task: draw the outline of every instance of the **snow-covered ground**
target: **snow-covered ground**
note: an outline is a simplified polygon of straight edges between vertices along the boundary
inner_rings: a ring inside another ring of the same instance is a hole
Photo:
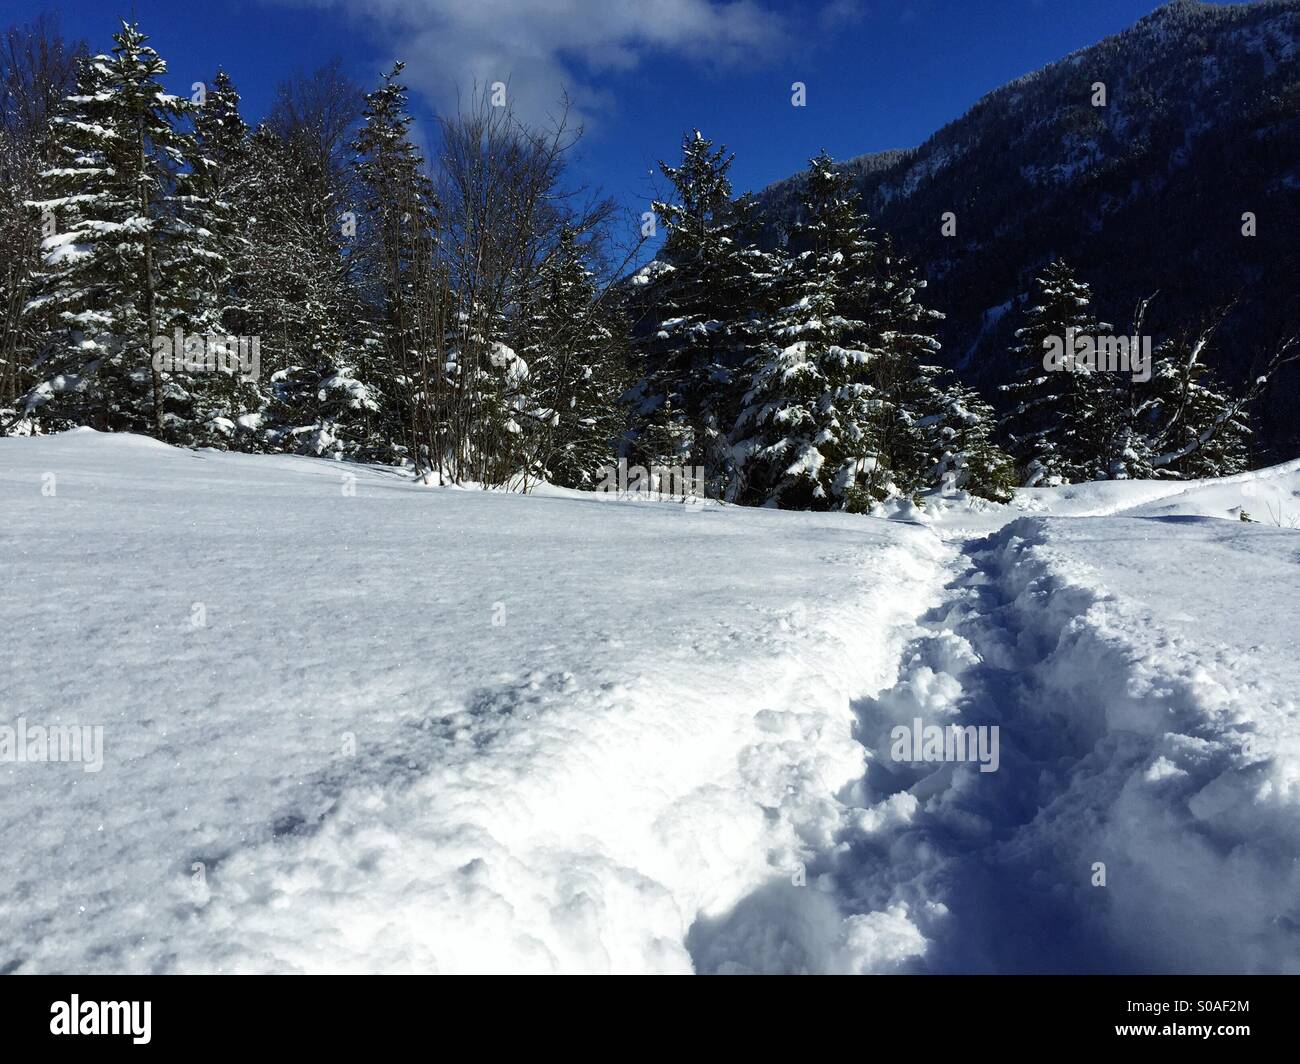
[[[0,440],[1,727],[102,726],[102,765],[17,760],[0,729],[0,971],[1300,971],[1300,615],[1300,463],[1206,484],[1128,483],[1025,492],[1009,508],[948,505],[905,521],[617,500],[549,489],[530,496],[417,486],[395,471],[296,458],[182,451],[140,438],[79,431],[56,437]],[[894,729],[920,723],[998,727],[998,764],[900,762],[891,751]]]

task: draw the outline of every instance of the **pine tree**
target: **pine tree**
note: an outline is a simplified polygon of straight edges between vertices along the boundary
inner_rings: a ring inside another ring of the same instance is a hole
[[[638,299],[650,307],[645,338],[640,346],[647,374],[635,392],[641,416],[649,421],[639,440],[648,462],[704,466],[708,494],[726,496],[734,491],[735,472],[729,440],[741,392],[736,377],[753,349],[776,267],[775,259],[753,245],[754,207],[748,199],[733,201],[728,172],[734,158],[695,131],[684,139],[680,166],[659,165],[676,192],[674,201],[656,201],[651,206],[667,233],[657,269]]]
[[[877,249],[865,219],[857,213],[847,177],[835,171],[825,152],[812,160],[803,199],[803,221],[792,231],[792,246],[801,249],[781,273],[781,289],[790,301],[772,319],[748,364],[749,383],[732,435],[745,472],[745,498],[753,502],[802,509],[863,508],[865,487],[877,474],[879,450],[878,395],[868,380],[869,367],[879,353],[868,347],[866,309],[872,302],[870,277]]]
[[[37,175],[49,162],[50,120],[61,101],[75,90],[78,60],[86,55],[85,45],[63,41],[53,16],[39,16],[26,26],[14,26],[0,36],[0,434],[31,431],[32,424],[18,416],[18,402],[31,386],[27,370],[33,361],[32,334],[33,318],[24,316],[34,272],[40,264],[44,219],[28,205],[36,196]]]
[[[739,449],[750,469],[750,491],[763,501],[805,507],[863,509],[895,494],[915,494],[937,487],[934,431],[945,400],[937,384],[941,370],[929,362],[940,347],[929,331],[940,315],[922,306],[915,297],[925,284],[907,262],[894,254],[889,240],[878,235],[861,209],[850,177],[823,152],[811,161],[802,194],[800,219],[789,235],[795,256],[785,272],[794,300],[775,319],[768,335],[771,344],[752,364],[752,381],[738,425]]]
[[[1134,478],[1195,478],[1225,476],[1248,469],[1247,441],[1251,432],[1246,411],[1248,397],[1233,396],[1221,387],[1205,364],[1204,357],[1218,323],[1214,322],[1196,333],[1167,339],[1153,351],[1151,381],[1133,384],[1133,401],[1115,444],[1114,465],[1120,476]]]
[[[380,430],[393,437],[406,436],[405,450],[419,472],[441,466],[443,433],[435,411],[437,397],[445,388],[442,362],[437,356],[434,250],[438,212],[432,184],[424,169],[424,161],[411,140],[406,88],[397,81],[405,65],[399,61],[383,78],[383,87],[366,95],[362,129],[354,144],[359,191],[359,223],[362,236],[357,257],[362,261],[380,311],[378,333],[381,340],[367,376],[383,383],[383,395],[377,398],[390,421]]]
[[[997,424],[993,408],[972,389],[959,383],[949,383],[935,394],[939,408],[926,422],[931,429],[933,465],[926,480],[937,485],[942,494],[961,491],[998,502],[1010,502],[1017,482],[1014,462],[994,441]]]
[[[324,317],[322,306],[310,299],[312,274],[328,265],[311,251],[308,227],[299,206],[294,163],[288,146],[266,125],[260,126],[249,137],[248,181],[235,192],[236,207],[245,218],[248,253],[237,264],[236,285],[242,296],[240,310],[245,329],[261,336],[263,365],[273,381],[301,359],[329,329],[319,320]]]
[[[261,338],[263,374],[268,377],[270,395],[261,430],[270,446],[316,456],[391,458],[391,447],[380,429],[382,397],[371,376],[370,365],[384,346],[350,280],[343,248],[352,228],[346,211],[333,216],[316,202],[322,177],[310,155],[263,125],[250,137],[252,179],[238,202],[249,212],[251,248],[246,305],[251,330]]]
[[[1011,452],[1020,467],[1025,486],[1075,482],[1108,475],[1108,444],[1115,434],[1120,394],[1113,376],[1079,364],[1055,370],[1044,369],[1044,356],[1051,344],[1062,350],[1069,347],[1075,336],[1093,337],[1111,327],[1097,320],[1091,308],[1091,291],[1062,260],[1050,263],[1036,280],[1037,297],[1024,313],[1024,323],[1015,334],[1020,343],[1012,352],[1019,364],[1016,381],[1005,388],[1014,405],[1002,424]]]
[[[859,509],[861,483],[874,472],[878,446],[871,414],[878,402],[864,375],[873,353],[856,346],[848,337],[854,323],[841,317],[835,308],[838,289],[833,276],[804,283],[805,293],[778,314],[771,332],[777,343],[762,348],[751,364],[751,378],[736,425],[737,450],[746,472],[746,500],[796,509]]]
[[[587,267],[584,249],[572,227],[565,227],[553,252],[542,265],[530,310],[523,317],[517,349],[530,368],[526,426],[532,473],[564,487],[587,488],[599,479],[601,469],[616,461],[616,444],[625,430],[626,413],[618,400],[627,385],[625,326],[620,316],[602,305],[592,270]]]
[[[913,496],[939,487],[933,460],[933,440],[931,430],[936,412],[949,408],[941,383],[943,372],[933,361],[941,347],[930,331],[944,315],[921,304],[917,297],[926,285],[908,261],[895,253],[888,236],[881,239],[873,259],[871,298],[864,310],[868,341],[877,356],[872,363],[870,379],[878,400],[875,416],[880,452],[870,490],[876,500],[898,495]]]
[[[193,150],[187,191],[196,198],[191,207],[193,219],[208,226],[210,237],[219,254],[210,282],[214,296],[205,309],[214,328],[241,335],[248,327],[249,261],[253,251],[249,231],[250,187],[254,180],[249,127],[240,114],[240,96],[229,76],[219,69],[202,103],[194,108]]]
[[[54,164],[41,174],[41,197],[32,206],[56,220],[58,232],[43,241],[44,261],[28,311],[42,324],[40,380],[25,402],[50,425],[88,423],[112,430],[151,431],[166,439],[175,423],[165,410],[169,383],[153,364],[153,340],[179,327],[188,332],[182,299],[161,266],[165,246],[180,257],[188,229],[176,219],[170,199],[186,143],[174,124],[185,113],[185,102],[164,93],[159,80],[167,68],[135,25],[122,24],[111,55],[99,55],[81,64],[77,92],[53,121]]]
[[[175,235],[160,255],[161,268],[170,278],[190,332],[211,338],[212,342],[241,344],[246,358],[256,349],[260,364],[260,338],[248,331],[246,271],[252,248],[247,233],[247,215],[238,207],[238,195],[249,179],[248,128],[239,114],[239,96],[228,76],[220,70],[202,100],[191,103],[195,132],[184,144],[186,167],[176,175],[173,200]],[[169,402],[185,411],[172,435],[181,443],[249,446],[267,399],[256,378],[234,371],[169,376]]]

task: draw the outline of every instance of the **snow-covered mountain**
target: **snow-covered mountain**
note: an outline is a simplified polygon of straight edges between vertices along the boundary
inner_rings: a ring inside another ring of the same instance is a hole
[[[626,500],[545,488],[532,495],[420,486],[394,470],[302,458],[181,450],[145,438],[83,431],[0,441],[0,553],[7,587],[0,608],[6,645],[0,742],[0,971],[1300,971],[1300,722],[1297,718],[1300,462],[1212,482],[1112,482],[1022,493],[1006,508],[956,496],[897,511],[899,520]],[[897,755],[898,736],[954,724],[996,737],[987,757],[937,762]],[[78,758],[52,759],[54,728],[103,728]]]
[[[1126,329],[1138,299],[1159,291],[1146,322],[1157,333],[1174,332],[1203,320],[1209,310],[1240,296],[1222,331],[1218,367],[1231,382],[1250,375],[1253,350],[1294,329],[1300,310],[1295,282],[1300,269],[1300,76],[1300,0],[1272,0],[1226,5],[1174,0],[1124,31],[994,90],[918,147],[848,160],[872,216],[921,265],[929,283],[928,299],[948,315],[941,332],[947,360],[978,384],[1003,382],[1018,303],[1045,262],[1062,256],[1091,284],[1102,318]],[[1263,438],[1277,456],[1293,455],[1300,446],[1300,426],[1293,414],[1300,393],[1300,370],[1291,368],[1262,411]],[[801,174],[762,191],[770,241],[777,242],[796,213]],[[955,214],[955,236],[942,232],[944,213]],[[1245,214],[1253,216],[1255,236],[1243,236]]]

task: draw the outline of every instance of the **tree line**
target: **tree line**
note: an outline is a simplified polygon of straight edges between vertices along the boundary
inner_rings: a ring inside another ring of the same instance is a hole
[[[863,511],[884,500],[942,490],[1006,500],[1017,483],[1046,484],[1101,477],[1206,475],[1242,467],[1248,395],[1230,396],[1207,376],[1202,355],[1214,332],[1163,340],[1148,383],[1081,368],[1046,374],[1040,363],[1044,336],[1105,327],[1090,317],[1087,288],[1061,263],[1046,264],[1018,331],[1023,377],[994,405],[940,366],[924,279],[863,213],[850,179],[823,153],[811,161],[796,220],[782,248],[763,247],[753,199],[732,194],[729,154],[695,130],[684,138],[680,162],[660,164],[672,193],[651,206],[664,243],[653,261],[629,276],[617,261],[614,204],[575,185],[567,164],[579,134],[562,116],[546,129],[527,126],[487,94],[437,123],[437,151],[427,161],[416,146],[400,62],[365,94],[333,64],[283,84],[265,122],[247,125],[233,81],[222,71],[187,99],[164,91],[165,64],[135,24],[124,24],[105,55],[63,42],[48,21],[7,33],[0,79],[0,231],[6,255],[0,282],[0,433],[46,433],[79,425],[143,433],[180,445],[297,453],[399,464],[427,481],[503,484],[537,479],[588,488],[620,457],[652,466],[704,467],[707,495],[744,504]],[[214,340],[257,352],[257,373],[207,359]]]

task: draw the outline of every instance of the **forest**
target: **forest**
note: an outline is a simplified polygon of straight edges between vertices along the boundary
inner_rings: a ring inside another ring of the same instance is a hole
[[[237,87],[223,70],[182,97],[165,91],[166,64],[138,25],[124,22],[105,53],[63,38],[49,18],[6,31],[0,68],[0,434],[47,434],[78,426],[144,434],[178,446],[299,454],[398,466],[429,483],[597,488],[617,463],[700,470],[706,496],[739,504],[863,512],[886,500],[959,492],[1003,502],[1015,488],[1105,479],[1214,477],[1248,468],[1252,407],[1277,369],[1299,357],[1294,340],[1276,346],[1262,374],[1229,388],[1208,367],[1224,306],[1190,330],[1157,337],[1148,379],[1099,369],[1086,360],[1048,367],[1042,354],[1067,337],[1141,336],[1154,293],[1132,292],[1133,319],[1117,327],[1097,319],[1089,286],[1061,259],[1043,263],[1016,315],[1013,380],[984,395],[943,365],[936,336],[945,308],[930,304],[922,271],[866,214],[853,174],[823,153],[811,159],[781,244],[763,239],[764,217],[755,196],[732,189],[728,150],[694,129],[661,168],[667,194],[634,223],[575,176],[572,155],[582,133],[563,110],[544,128],[518,120],[502,85],[474,91],[458,113],[439,117],[430,159],[416,147],[400,61],[373,87],[356,86],[336,62],[281,82],[272,110],[255,126],[242,115]],[[655,238],[663,242],[647,264],[643,249]]]

